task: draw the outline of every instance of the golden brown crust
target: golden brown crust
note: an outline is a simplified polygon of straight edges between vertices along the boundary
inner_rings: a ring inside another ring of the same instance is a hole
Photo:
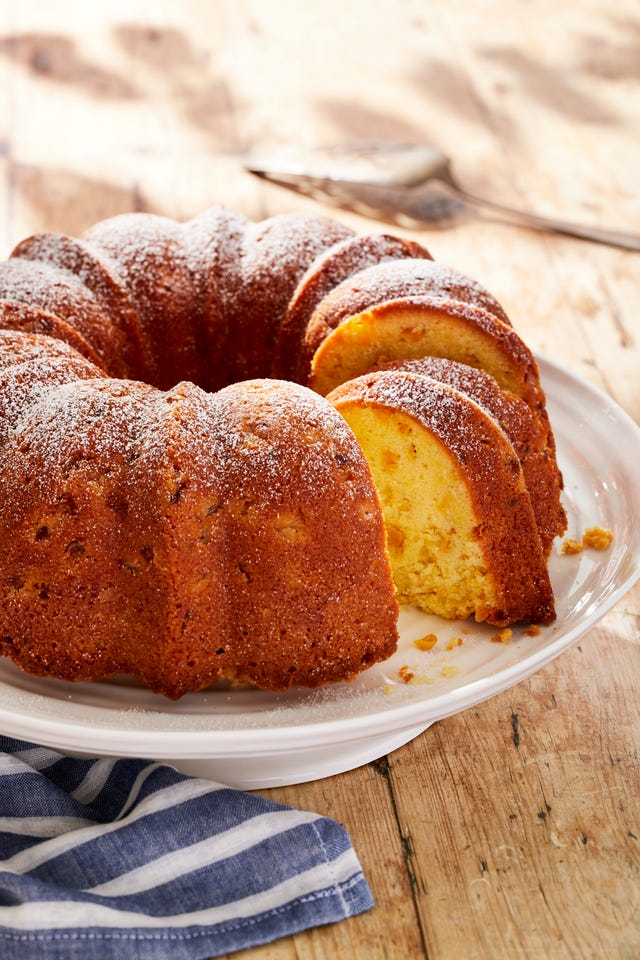
[[[120,359],[123,365],[120,374],[139,379],[147,379],[151,373],[151,359],[141,342],[137,311],[126,287],[118,282],[105,261],[98,258],[81,240],[61,234],[37,234],[22,241],[12,252],[11,257],[37,263],[46,263],[63,275],[68,273],[79,279],[100,306],[110,317],[115,347],[121,351]],[[60,315],[54,292],[51,301],[52,313]],[[72,313],[69,318],[71,322],[76,323]]]
[[[348,428],[330,406],[302,387],[260,380],[210,395],[187,383],[163,393],[141,383],[104,379],[52,388],[42,395],[5,446],[0,523],[4,532],[3,599],[0,611],[1,650],[27,671],[71,679],[97,679],[123,671],[172,698],[220,679],[244,680],[274,689],[346,679],[393,651],[396,641],[396,606],[384,546],[384,532],[370,473]]]
[[[0,448],[12,435],[31,408],[52,388],[81,380],[105,378],[101,370],[63,341],[47,336],[12,330],[2,329],[0,333]]]
[[[203,357],[201,386],[206,390],[215,391],[227,385],[234,375],[230,366],[235,347],[234,337],[241,319],[240,308],[240,294],[243,282],[242,261],[243,244],[248,223],[245,217],[215,206],[183,225],[183,240],[193,275],[195,297],[192,306],[194,326],[194,341],[196,352]]]
[[[126,360],[125,337],[121,329],[114,325],[109,314],[80,280],[70,272],[45,262],[33,262],[16,257],[0,263],[0,298],[13,302],[22,302],[57,317],[73,327],[92,348],[100,359],[101,365],[113,376],[124,376],[128,374]]]
[[[185,377],[200,381],[202,359],[196,352],[191,310],[195,297],[193,276],[183,243],[180,225],[166,218],[150,214],[123,214],[98,223],[83,234],[83,240],[91,252],[106,264],[110,272],[128,293],[136,312],[140,339],[151,367],[149,381],[161,389],[166,389]]]
[[[68,344],[84,357],[97,365],[101,364],[101,359],[87,341],[68,323],[56,316],[22,302],[17,302],[6,300],[0,300],[0,329],[18,331],[43,335]]]
[[[245,232],[242,254],[242,284],[238,293],[236,329],[230,352],[233,363],[230,380],[237,381],[257,376],[272,376],[272,360],[281,323],[299,280],[316,257],[335,244],[352,235],[352,231],[340,223],[321,217],[289,214],[275,216],[259,223],[249,224]]]

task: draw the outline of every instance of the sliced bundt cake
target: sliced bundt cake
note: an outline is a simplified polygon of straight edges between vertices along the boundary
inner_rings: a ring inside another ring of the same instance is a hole
[[[253,225],[240,215],[215,207],[185,224],[147,214],[124,215],[96,224],[78,240],[56,233],[23,240],[0,271],[0,651],[31,672],[70,679],[97,679],[123,671],[172,698],[220,679],[248,681],[273,690],[345,679],[394,650],[397,610],[379,498],[367,461],[347,421],[352,424],[369,458],[386,511],[388,538],[400,598],[427,606],[437,594],[440,612],[504,623],[524,616],[546,622],[554,613],[544,560],[565,519],[558,499],[561,484],[537,364],[494,297],[472,279],[432,261],[421,245],[392,236],[355,237],[350,229],[326,218],[282,215]],[[334,388],[378,364],[415,359],[424,366],[368,375],[351,387]],[[426,570],[438,570],[434,586],[425,586]]]
[[[398,370],[384,370],[361,376],[340,386],[328,396],[354,431],[369,462],[382,501],[394,579],[400,602],[449,618],[468,618],[504,625],[520,620],[548,622],[555,617],[553,597],[544,554],[521,463],[507,435],[491,416],[467,394],[429,376]]]

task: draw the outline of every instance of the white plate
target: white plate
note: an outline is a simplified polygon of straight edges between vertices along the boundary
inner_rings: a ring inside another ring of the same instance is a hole
[[[332,685],[315,691],[295,690],[282,694],[246,689],[214,689],[172,702],[124,680],[73,684],[30,677],[6,661],[0,661],[0,731],[73,753],[100,756],[140,756],[167,760],[182,770],[248,789],[302,782],[342,772],[381,756],[406,743],[436,721],[485,700],[532,674],[568,648],[617,602],[640,575],[640,500],[636,476],[640,459],[640,429],[609,397],[546,360],[540,363],[565,482],[565,503],[569,517],[568,536],[580,538],[586,527],[598,525],[613,530],[614,542],[606,552],[585,551],[572,557],[555,552],[549,565],[557,599],[558,620],[534,637],[516,627],[510,645],[489,642],[496,629],[467,622],[448,622],[408,608],[401,613],[399,650],[391,659],[366,671],[353,683]],[[432,651],[418,651],[412,640],[433,632],[440,638]],[[414,682],[405,683],[398,672],[405,665],[414,675]],[[448,641],[460,637],[463,644],[447,650]]]

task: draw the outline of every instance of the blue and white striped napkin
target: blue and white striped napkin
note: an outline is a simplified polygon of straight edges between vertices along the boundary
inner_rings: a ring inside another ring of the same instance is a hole
[[[228,953],[363,912],[374,903],[347,833],[336,821],[204,780],[186,777],[167,765],[141,760],[85,760],[65,757],[49,749],[0,736],[0,959],[11,960],[194,960]]]

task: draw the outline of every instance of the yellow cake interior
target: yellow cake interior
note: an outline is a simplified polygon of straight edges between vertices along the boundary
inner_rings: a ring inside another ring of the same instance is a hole
[[[392,570],[399,601],[448,618],[464,618],[495,604],[494,590],[475,529],[478,523],[460,466],[437,438],[413,418],[400,411],[342,402],[340,411],[356,434],[371,468],[383,508]]]
[[[417,359],[427,356],[438,356],[458,361],[483,370],[492,375],[501,387],[508,389],[518,395],[522,394],[522,372],[512,368],[512,361],[499,340],[463,317],[452,315],[425,305],[418,308],[404,305],[387,304],[348,318],[329,334],[314,355],[310,384],[314,390],[325,395],[341,384],[387,361]],[[492,324],[498,328],[505,326],[491,317]]]

